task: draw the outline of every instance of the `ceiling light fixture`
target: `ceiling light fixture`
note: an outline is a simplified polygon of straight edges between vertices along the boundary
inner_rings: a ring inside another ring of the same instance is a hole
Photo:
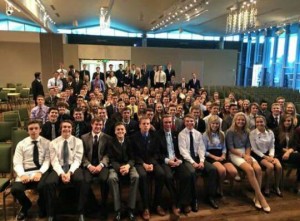
[[[152,25],[151,30],[156,31],[154,30],[159,30],[163,27],[178,23],[178,22],[183,21],[181,22],[189,21],[208,11],[206,8],[209,1],[207,0],[186,0],[184,1],[180,1],[176,4],[171,6],[170,8],[165,11],[164,12],[163,16],[160,16],[156,21],[152,22],[153,26]],[[165,20],[165,24],[162,25],[160,24],[162,20]]]
[[[237,2],[235,6],[229,7],[229,13],[227,17],[226,28],[226,33],[238,33],[247,31],[249,29],[255,28],[255,26],[257,19],[257,12],[256,1],[254,0],[245,0],[247,1]]]

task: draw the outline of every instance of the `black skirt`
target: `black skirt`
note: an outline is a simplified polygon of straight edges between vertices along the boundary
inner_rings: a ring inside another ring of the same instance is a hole
[[[211,149],[206,151],[213,155],[219,157],[221,157],[223,154],[221,149]],[[223,164],[230,162],[226,159],[222,161],[217,161],[209,157],[206,157],[206,160],[211,163],[217,162],[221,162],[219,163]]]
[[[255,153],[252,151],[251,150],[251,155],[257,162],[261,163],[261,162],[264,158],[259,156]],[[269,156],[269,151],[265,153],[263,154]]]

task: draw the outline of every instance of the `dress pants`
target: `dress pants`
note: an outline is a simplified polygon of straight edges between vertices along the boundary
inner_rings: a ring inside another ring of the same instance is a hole
[[[121,204],[120,191],[119,186],[120,188],[120,181],[125,178],[129,178],[130,180],[130,188],[128,198],[128,207],[133,210],[135,209],[137,192],[138,190],[139,176],[135,167],[131,167],[128,174],[124,176],[123,176],[119,173],[117,173],[114,169],[110,169],[109,171],[109,175],[108,180],[109,186],[112,191],[114,202],[114,210],[118,212],[121,208]]]
[[[191,190],[192,198],[193,200],[197,200],[198,195],[197,186],[197,173],[201,173],[207,180],[207,185],[205,186],[206,190],[204,192],[208,193],[208,197],[215,197],[216,193],[217,185],[217,177],[218,179],[217,169],[210,163],[206,161],[205,160],[203,170],[197,170],[193,167],[191,163],[187,162],[185,162],[185,164],[189,171],[189,174],[191,174],[192,182]]]
[[[88,194],[91,189],[90,185],[92,181],[94,178],[99,179],[100,184],[101,196],[102,200],[102,204],[105,205],[107,201],[109,191],[107,182],[109,171],[110,170],[106,167],[103,167],[99,174],[93,174],[87,169],[89,168],[84,168],[83,171],[85,183],[85,187],[83,188],[87,189],[84,191]],[[88,195],[87,194],[85,198],[88,199]]]
[[[55,208],[56,192],[57,188],[64,185],[66,186],[71,184],[71,187],[73,184],[76,188],[76,192],[79,196],[79,200],[77,209],[79,214],[83,214],[84,212],[84,208],[86,200],[85,198],[87,194],[85,193],[83,172],[81,168],[79,168],[71,175],[71,179],[70,184],[64,184],[61,180],[61,179],[55,171],[52,171],[47,178],[46,183],[45,181],[45,186],[46,198],[47,196],[46,202],[47,216],[49,216],[53,217],[55,215],[54,206]]]
[[[166,187],[168,188],[171,198],[173,206],[174,205],[178,208],[183,207],[187,205],[191,202],[191,189],[190,187],[192,182],[191,181],[191,176],[190,172],[184,163],[178,166],[173,168],[166,164],[161,164],[162,167],[166,176],[165,181]],[[177,184],[177,189],[175,183],[175,179]]]
[[[12,185],[11,191],[12,195],[16,198],[22,207],[22,208],[26,210],[30,208],[31,204],[31,203],[30,199],[26,196],[25,191],[28,189],[37,189],[37,190],[39,194],[38,204],[40,211],[44,212],[45,210],[45,182],[49,174],[49,173],[47,170],[42,176],[39,182],[31,182],[24,184],[21,182],[14,182]]]
[[[154,165],[153,170],[152,172],[147,172],[141,164],[137,164],[139,165],[135,165],[137,171],[139,175],[139,187],[141,196],[143,203],[144,209],[149,209],[150,205],[149,189],[151,184],[151,182],[149,182],[151,178],[151,176],[154,176],[155,187],[154,202],[154,206],[158,206],[162,204],[161,203],[162,191],[165,179],[165,175],[163,170],[161,166],[157,164],[158,165]]]

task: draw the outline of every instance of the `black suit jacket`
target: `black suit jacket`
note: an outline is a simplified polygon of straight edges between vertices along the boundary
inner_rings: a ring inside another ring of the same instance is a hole
[[[272,114],[269,116],[270,117],[266,119],[267,123],[267,127],[272,130],[273,130],[277,128],[278,128],[279,124],[278,123],[275,119]],[[280,121],[280,117],[279,115],[279,119]]]
[[[187,89],[188,89],[188,85],[189,87],[188,83],[185,83],[183,88],[182,83],[178,83],[176,87],[176,88]]]
[[[112,138],[108,135],[104,133],[100,133],[100,135],[98,139],[98,154],[99,164],[102,163],[107,167],[109,164],[109,159],[107,153],[107,149],[111,147],[111,140]],[[93,142],[94,139],[91,131],[89,133],[83,135],[81,138],[83,142],[84,149],[83,160],[83,166],[86,167],[92,162]]]
[[[258,115],[262,115],[263,116],[267,119],[271,116],[271,112],[269,110],[265,110],[264,113],[261,109],[258,111]]]
[[[83,85],[83,81],[81,80],[77,81],[79,82],[74,81],[73,84],[74,94],[78,95],[79,94],[81,89]]]
[[[191,79],[190,81],[189,79],[188,87],[189,89],[194,88],[196,90],[200,89],[201,87],[200,81],[197,79],[196,80],[195,85],[193,79]]]
[[[165,131],[161,129],[162,130],[157,131],[156,133],[155,146],[158,150],[158,161],[160,164],[164,164],[165,162],[164,163],[165,158],[169,158],[167,144],[165,133]],[[182,159],[182,155],[181,157],[178,146],[178,138],[177,133],[171,132],[172,136],[173,143],[174,147],[174,150],[176,158],[181,159]]]
[[[172,68],[170,72],[169,69],[165,69],[165,71],[164,71],[166,74],[167,81],[171,81],[171,77],[174,76],[175,76],[175,70],[173,69]]]
[[[125,124],[126,130],[126,136],[130,136],[137,132],[139,130],[139,126],[138,122],[134,120],[130,120],[129,124]]]
[[[156,160],[158,156],[157,150],[154,146],[155,137],[153,133],[149,132],[148,136],[149,137],[145,140],[140,131],[139,131],[130,137],[131,145],[131,146],[133,153],[134,159],[136,164],[140,164],[141,165],[144,163],[156,165],[157,164],[157,160]]]
[[[83,135],[91,131],[91,129],[89,125],[87,125],[85,121],[82,121],[78,122],[74,121],[73,125],[74,124],[72,135],[74,135],[75,137],[76,132],[76,128],[78,124],[79,126],[79,135],[78,139],[79,138]]]
[[[87,70],[82,70],[79,72],[79,76],[81,77],[78,77],[82,80],[83,80],[85,75],[88,75],[90,79],[90,72]]]
[[[103,72],[100,72],[100,78],[104,83],[105,81],[105,76]],[[92,80],[94,80],[96,76],[97,72],[94,72],[93,75]]]
[[[49,96],[45,98],[45,105],[49,107],[55,107],[57,102],[59,98],[56,96],[51,98],[50,96]]]
[[[115,75],[118,80],[117,85],[118,87],[122,87],[124,83],[124,79],[125,71],[123,70],[121,71],[120,69],[116,71],[115,74]]]
[[[113,138],[112,140],[112,144],[108,149],[108,154],[110,162],[115,171],[118,172],[121,166],[128,164],[131,166],[129,167],[133,167],[135,162],[134,163],[133,155],[132,151],[130,147],[130,143],[128,139],[125,137],[123,144],[121,145],[117,138]]]
[[[204,133],[206,129],[206,125],[204,120],[199,118],[198,121],[197,127],[195,129],[203,134]]]
[[[117,113],[115,112],[114,111],[113,105],[110,105],[106,107],[107,113],[108,118],[111,118],[114,113]]]
[[[35,101],[38,95],[43,95],[44,97],[44,92],[42,83],[36,79],[32,82],[32,84],[31,85],[33,97],[33,98]]]
[[[42,126],[41,136],[42,136],[47,139],[51,141],[52,139],[52,123],[48,121]],[[60,123],[58,120],[55,124],[55,132],[56,138],[61,135],[60,130]]]
[[[107,119],[103,127],[102,132],[103,132],[113,137],[114,135],[115,137],[114,130],[114,124],[115,122],[113,120],[109,119]]]

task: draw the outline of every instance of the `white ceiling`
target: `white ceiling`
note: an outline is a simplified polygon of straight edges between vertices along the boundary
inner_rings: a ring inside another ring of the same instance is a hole
[[[111,17],[112,27],[129,31],[150,32],[153,25],[152,23],[156,20],[173,6],[180,3],[192,0],[114,0],[114,4],[111,13]],[[78,20],[78,27],[97,25],[99,24],[99,9],[104,0],[41,0],[44,4],[51,17],[56,23],[56,28],[76,28],[72,25],[74,20]],[[205,35],[224,35],[225,33],[227,8],[235,4],[237,0],[209,0],[209,5],[204,6],[208,11],[202,14],[196,18],[188,22],[180,22],[159,31],[168,31],[181,29],[195,33]],[[258,16],[258,25],[261,26],[279,24],[291,19],[300,18],[300,0],[257,0]],[[0,12],[5,14],[5,5],[4,0],[0,0]],[[21,13],[15,13],[14,16],[25,18]],[[51,7],[54,6],[55,10]]]

